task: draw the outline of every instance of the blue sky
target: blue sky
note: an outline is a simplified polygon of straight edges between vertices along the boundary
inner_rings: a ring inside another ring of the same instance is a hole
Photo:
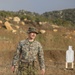
[[[0,10],[5,10],[14,11],[18,11],[23,9],[24,10],[33,12],[40,13],[40,14],[46,12],[50,11],[59,10],[71,8],[75,8],[75,0],[0,0]]]

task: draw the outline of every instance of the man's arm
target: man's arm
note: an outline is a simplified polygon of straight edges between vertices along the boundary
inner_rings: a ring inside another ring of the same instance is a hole
[[[21,44],[19,43],[17,47],[17,49],[14,55],[12,63],[12,68],[11,68],[13,72],[15,71],[15,67],[17,64],[18,63],[21,51]]]
[[[45,67],[44,58],[44,54],[41,44],[39,44],[38,51],[38,58],[41,71],[42,75],[44,75],[45,71]]]

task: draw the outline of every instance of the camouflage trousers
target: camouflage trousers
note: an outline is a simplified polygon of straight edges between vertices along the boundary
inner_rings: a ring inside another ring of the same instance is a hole
[[[37,70],[38,70],[36,64],[33,62],[28,63],[22,62],[20,62],[17,73],[17,75],[38,75]]]

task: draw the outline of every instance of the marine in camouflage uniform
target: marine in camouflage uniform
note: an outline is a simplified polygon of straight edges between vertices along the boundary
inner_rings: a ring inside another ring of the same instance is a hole
[[[18,62],[18,71],[17,75],[37,75],[37,69],[38,71],[37,67],[39,66],[36,65],[37,61],[37,57],[39,62],[40,67],[41,71],[43,69],[45,69],[44,59],[44,55],[43,50],[41,45],[38,41],[34,40],[33,42],[30,42],[28,38],[25,40],[21,40],[23,41],[19,42],[16,53],[13,58],[12,65],[12,66],[16,66]],[[33,30],[30,31],[33,32]]]

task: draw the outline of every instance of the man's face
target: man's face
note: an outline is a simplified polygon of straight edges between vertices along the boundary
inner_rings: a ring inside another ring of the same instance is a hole
[[[32,32],[30,33],[29,34],[29,38],[31,39],[35,39],[36,37],[36,33]]]

